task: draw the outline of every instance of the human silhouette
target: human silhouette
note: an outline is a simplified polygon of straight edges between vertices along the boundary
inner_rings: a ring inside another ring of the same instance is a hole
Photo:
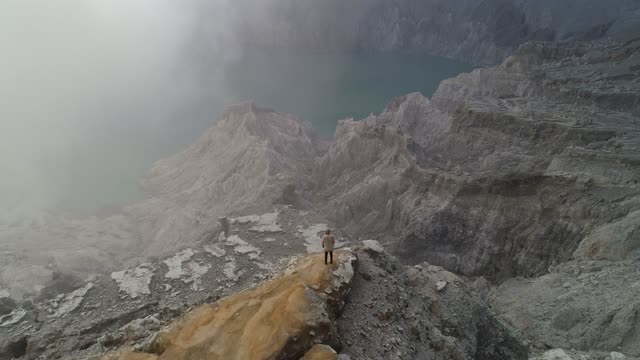
[[[324,250],[325,254],[325,264],[327,264],[327,260],[329,254],[330,257],[330,262],[332,265],[333,261],[333,251],[335,243],[335,238],[331,233],[331,229],[326,229],[325,234],[322,238],[322,246]]]

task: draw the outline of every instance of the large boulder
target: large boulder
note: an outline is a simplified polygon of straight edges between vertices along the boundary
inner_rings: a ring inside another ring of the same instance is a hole
[[[640,149],[637,119],[640,89],[636,80],[640,74],[640,41],[626,44],[562,43],[528,42],[500,66],[480,69],[443,82],[431,100],[419,94],[411,94],[391,100],[382,113],[359,121],[346,120],[339,123],[334,141],[315,167],[315,187],[307,194],[328,219],[355,237],[377,239],[408,263],[416,264],[426,261],[465,275],[480,275],[494,282],[517,276],[539,276],[547,272],[550,266],[569,260],[582,241],[577,255],[608,259],[627,258],[637,253],[637,213],[640,209],[639,170]]]
[[[102,359],[107,360],[150,359],[192,360],[213,359],[297,359],[316,343],[322,343],[338,346],[337,332],[334,321],[349,292],[354,271],[355,256],[349,251],[337,251],[335,265],[325,265],[322,256],[310,255],[300,259],[282,275],[254,289],[224,298],[213,304],[203,305],[191,311],[161,332],[139,352],[125,350],[117,353],[105,355]]]

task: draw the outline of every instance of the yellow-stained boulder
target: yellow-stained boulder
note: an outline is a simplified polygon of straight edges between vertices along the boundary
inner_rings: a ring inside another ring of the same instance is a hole
[[[318,344],[312,347],[304,356],[301,360],[337,360],[337,353],[330,346]]]
[[[301,258],[283,274],[260,286],[222,299],[213,304],[203,305],[191,311],[158,334],[143,352],[123,351],[104,356],[103,360],[250,360],[299,358],[316,343],[338,345],[334,320],[350,288],[355,257],[350,251],[338,251],[334,265],[325,265],[323,256],[315,254]]]

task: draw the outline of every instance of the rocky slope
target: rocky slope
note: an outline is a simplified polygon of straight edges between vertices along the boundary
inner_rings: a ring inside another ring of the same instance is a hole
[[[293,199],[295,187],[307,183],[318,147],[323,146],[314,136],[308,123],[289,115],[278,114],[268,109],[260,108],[250,102],[228,107],[218,122],[193,145],[181,153],[158,162],[142,181],[142,185],[148,196],[146,200],[128,206],[121,212],[104,217],[79,217],[45,214],[35,221],[0,221],[0,298],[8,296],[16,300],[36,296],[43,290],[52,295],[66,291],[64,287],[58,291],[57,277],[76,278],[81,282],[92,277],[146,261],[148,256],[171,256],[184,247],[192,246],[216,234],[219,224],[216,217],[236,212],[261,213],[270,212],[274,203],[296,204],[297,199]]]
[[[207,302],[223,292],[215,288],[218,260],[207,251],[219,246],[225,248],[232,235],[221,243],[210,244],[202,249],[190,249],[163,261],[167,268],[152,263],[113,274],[111,278],[90,283],[58,300],[58,304],[47,302],[11,315],[17,320],[0,325],[15,337],[10,342],[3,339],[0,358],[55,359],[268,359],[396,359],[403,358],[438,359],[527,359],[528,347],[509,334],[508,329],[495,319],[481,298],[480,291],[464,279],[429,264],[408,268],[383,250],[379,243],[370,240],[336,252],[335,264],[326,266],[320,253],[293,258],[282,266],[284,272],[254,287],[220,299],[214,303]],[[231,294],[249,283],[240,273],[235,281],[228,279],[226,291]],[[259,246],[263,239],[253,238],[247,244],[234,247],[237,255],[244,246]],[[182,314],[188,304],[203,303]],[[194,277],[194,271],[205,267],[205,271]],[[260,269],[253,269],[254,278],[260,275]],[[243,263],[243,269],[250,270],[252,265]],[[169,275],[179,272],[183,273],[176,277]]]
[[[527,43],[498,67],[479,69],[444,82],[431,100],[417,93],[393,99],[382,114],[358,121],[342,120],[332,142],[316,140],[307,122],[247,103],[230,107],[215,126],[183,153],[157,163],[143,182],[150,196],[116,216],[132,227],[102,227],[106,239],[132,237],[139,239],[131,252],[147,260],[123,259],[135,266],[72,284],[62,282],[58,295],[17,303],[5,299],[6,291],[0,292],[0,341],[4,358],[71,358],[99,354],[124,344],[148,353],[132,357],[162,357],[146,347],[153,334],[181,314],[186,306],[201,304],[253,286],[277,273],[289,256],[319,251],[318,234],[329,225],[337,229],[341,244],[371,238],[381,243],[364,242],[356,254],[360,262],[344,307],[333,323],[337,336],[320,340],[355,358],[462,358],[527,358],[526,340],[535,354],[544,357],[550,348],[572,348],[595,360],[619,352],[638,357],[638,294],[631,280],[638,271],[640,187],[640,40],[623,43]],[[210,350],[177,334],[162,350],[177,354],[192,345],[195,353]],[[298,357],[314,344],[308,341],[288,355]],[[183,335],[188,317],[170,328]],[[205,318],[214,316],[216,305],[201,308]],[[202,337],[219,342],[215,334],[204,332]],[[246,293],[237,295],[234,301],[247,302]],[[464,276],[483,276],[473,282]],[[328,356],[326,348],[314,350]]]
[[[249,43],[270,47],[299,47],[321,50],[333,49],[362,50],[400,50],[421,51],[453,58],[479,65],[490,65],[500,63],[521,44],[530,40],[591,40],[601,38],[612,38],[627,40],[640,35],[640,2],[633,0],[618,0],[606,2],[595,0],[572,0],[568,1],[542,0],[459,0],[454,2],[445,0],[410,0],[394,1],[374,0],[340,1],[334,0],[324,1],[274,0],[262,1],[257,6],[255,1],[244,0],[236,3],[234,9],[243,16],[238,23],[237,37]]]
[[[521,330],[530,341],[554,348],[566,348],[583,350],[594,349],[604,351],[615,351],[638,357],[640,356],[640,347],[638,314],[640,304],[637,300],[640,295],[640,266],[637,261],[601,261],[583,260],[564,263],[553,268],[550,273],[536,279],[510,279],[499,286],[491,296],[491,303],[501,318]]]
[[[257,288],[222,299],[214,304],[200,306],[158,334],[140,351],[121,351],[103,356],[103,360],[130,359],[134,357],[142,359],[282,359],[299,358],[316,342],[330,344],[335,347],[337,343],[337,333],[334,320],[350,288],[355,258],[350,251],[338,251],[333,265],[325,265],[321,256],[309,256],[300,260],[282,275]]]
[[[639,139],[638,116],[640,42],[624,44],[607,46],[533,43],[526,45],[499,67],[478,70],[444,82],[431,102],[418,93],[395,99],[382,114],[357,122],[346,120],[339,125],[335,141],[317,166],[315,196],[327,217],[343,229],[357,236],[387,238],[390,246],[407,261],[429,261],[466,274],[478,274],[498,279],[519,275],[542,275],[550,265],[568,260],[572,255],[602,257],[606,253],[614,259],[635,257],[637,240],[628,240],[638,227],[631,219],[640,205]],[[605,248],[625,244],[616,255]]]
[[[495,311],[538,347],[571,347],[578,350],[619,351],[638,357],[636,334],[640,323],[635,315],[639,305],[632,279],[637,270],[640,222],[635,222],[640,204],[640,41],[621,44],[569,43],[528,43],[498,67],[482,69],[443,82],[431,101],[416,93],[393,100],[382,114],[356,122],[347,119],[339,125],[335,141],[319,162],[313,195],[323,214],[344,230],[358,237],[378,237],[405,261],[416,263],[426,260],[458,273],[483,276],[494,281],[545,275],[535,280],[507,280],[492,297]]]
[[[296,186],[307,182],[319,143],[314,138],[309,124],[289,115],[278,114],[269,109],[257,107],[252,102],[228,107],[220,120],[193,145],[176,156],[157,162],[143,181],[143,187],[150,196],[148,200],[129,207],[126,211],[137,225],[137,231],[141,236],[142,246],[146,255],[160,255],[169,254],[181,247],[203,238],[218,226],[217,217],[235,211],[254,210],[267,211],[272,203],[296,203],[291,197]]]
[[[0,359],[24,358],[29,359],[299,359],[394,359],[399,358],[446,359],[527,359],[528,347],[509,334],[509,330],[495,318],[481,298],[481,291],[462,278],[429,264],[409,268],[385,252],[379,243],[370,240],[336,251],[335,265],[325,265],[321,254],[316,252],[300,257],[273,257],[270,253],[302,254],[309,249],[310,236],[317,244],[317,232],[324,224],[308,225],[315,215],[286,207],[278,209],[271,228],[283,225],[283,231],[275,234],[255,232],[255,228],[266,225],[261,219],[272,218],[271,213],[230,219],[228,233],[221,232],[216,240],[196,248],[185,249],[174,256],[114,273],[109,277],[99,278],[57,298],[18,308],[0,320]],[[275,250],[284,239],[287,249]],[[214,303],[209,301],[228,294]]]
[[[318,233],[328,227],[318,215],[282,206],[273,208],[267,213],[220,219],[227,224],[226,231],[217,230],[212,238],[179,251],[170,256],[150,259],[142,264],[105,275],[98,275],[88,283],[64,284],[71,288],[56,296],[18,303],[1,303],[6,311],[0,312],[0,359],[10,359],[24,355],[30,359],[83,358],[124,343],[141,341],[193,306],[244,290],[272,277],[286,267],[290,256],[318,250]],[[337,231],[338,247],[348,244],[350,240]]]
[[[526,359],[529,353],[527,346],[513,337],[505,326],[492,315],[482,298],[482,288],[439,267],[424,263],[411,267],[405,266],[396,258],[386,253],[377,241],[365,240],[358,256],[358,266],[349,299],[338,321],[339,333],[343,342],[342,351],[357,359]]]

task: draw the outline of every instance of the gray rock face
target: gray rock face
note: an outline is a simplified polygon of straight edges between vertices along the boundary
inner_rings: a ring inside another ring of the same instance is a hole
[[[9,360],[25,355],[24,359],[86,359],[124,345],[146,346],[163,326],[181,315],[191,307],[251,288],[285,269],[291,256],[307,253],[307,237],[312,235],[317,242],[321,239],[315,229],[326,229],[326,222],[315,213],[304,212],[285,206],[279,206],[264,214],[251,214],[241,217],[229,217],[229,236],[221,232],[203,242],[181,249],[172,255],[159,257],[139,265],[96,277],[56,296],[18,305],[0,297],[0,318],[0,358]],[[350,243],[338,229],[335,233],[341,247]],[[352,278],[341,266],[336,272],[342,271],[336,280]],[[340,283],[335,283],[334,292],[347,291]],[[276,231],[255,232],[255,227],[262,227]]]
[[[251,287],[281,271],[290,271],[290,259],[282,254],[297,255],[305,252],[307,233],[319,219],[316,214],[287,207],[275,209],[278,217],[272,218],[271,213],[229,218],[229,234],[196,247],[184,249],[172,256],[113,273],[110,277],[99,277],[71,292],[38,302],[31,307],[16,308],[7,317],[0,317],[0,359],[22,357],[29,359],[91,359],[123,345],[154,353],[156,341],[166,325],[192,307]],[[377,241],[369,240],[356,246],[357,266],[339,266],[334,271],[335,279],[330,290],[332,298],[348,300],[331,303],[333,315],[330,320],[334,345],[342,344],[341,358],[366,359],[394,359],[407,358],[434,359],[527,359],[528,348],[513,336],[489,311],[486,305],[477,298],[476,290],[463,279],[436,266],[406,267],[396,258],[386,253]],[[251,231],[266,218],[273,219],[275,225],[282,227],[282,232],[265,234]],[[436,284],[444,280],[448,286],[436,291]],[[327,316],[327,309],[320,311],[322,319]],[[319,340],[320,332],[310,334]],[[337,233],[338,238],[345,242],[341,234]]]
[[[629,258],[640,258],[640,218],[640,211],[634,211],[620,219],[609,224],[603,225],[596,229],[582,241],[574,253],[574,257],[584,257],[597,259],[618,260],[623,260]]]
[[[251,103],[245,103],[227,108],[221,119],[193,145],[178,155],[157,162],[143,181],[143,187],[150,195],[149,199],[129,207],[127,213],[137,225],[137,231],[142,237],[142,246],[146,255],[162,255],[174,253],[178,248],[197,242],[219,227],[218,216],[238,211],[267,211],[273,203],[277,203],[297,185],[303,183],[310,174],[318,143],[314,138],[309,124],[291,116],[276,113],[268,109],[260,108]]]
[[[479,300],[475,291],[461,278],[440,268],[425,263],[415,267],[405,267],[395,258],[386,253],[373,252],[365,250],[358,253],[358,264],[349,299],[338,321],[339,336],[343,346],[341,351],[356,359],[528,359],[528,348],[510,334],[509,330],[493,317],[486,306]],[[447,287],[439,291],[435,288],[439,282],[449,283]]]
[[[110,272],[123,267],[131,260],[136,258],[135,246],[137,242],[132,225],[126,217],[120,214],[100,218],[93,216],[75,217],[68,215],[44,213],[29,220],[22,218],[0,220],[0,297],[9,296],[19,301],[25,298],[36,296],[42,291],[53,294],[69,290],[65,284],[74,283],[79,277],[81,282],[94,275]]]
[[[48,294],[62,284],[54,277],[57,272],[79,277],[83,280],[142,263],[149,256],[171,256],[182,248],[194,245],[215,233],[220,225],[216,217],[236,212],[261,213],[269,211],[274,203],[286,203],[306,207],[296,197],[297,188],[308,182],[319,142],[314,138],[309,124],[292,116],[281,114],[247,103],[229,107],[215,126],[201,137],[194,145],[173,157],[159,161],[141,182],[148,195],[147,199],[128,206],[118,213],[105,217],[76,217],[48,214],[29,222],[20,219],[0,223],[0,293],[6,290],[13,299],[36,296],[43,290]]]
[[[634,255],[636,240],[628,240],[635,230],[624,218],[640,208],[640,166],[640,138],[638,119],[640,89],[638,68],[640,46],[637,41],[625,45],[533,43],[526,45],[499,67],[478,70],[443,82],[432,100],[413,94],[393,100],[382,114],[357,122],[346,120],[339,124],[335,140],[316,168],[315,204],[323,204],[322,212],[343,229],[362,238],[378,236],[388,240],[402,258],[410,262],[429,261],[459,273],[483,275],[493,279],[508,278],[515,275],[536,275],[544,273],[550,265],[568,260],[582,240],[598,238],[596,229],[620,221],[621,231],[610,231],[624,243],[623,256]]]
[[[581,260],[564,263],[553,268],[550,273],[536,279],[510,279],[499,286],[491,297],[492,308],[501,319],[523,332],[530,341],[554,348],[567,348],[579,350],[619,351],[631,356],[640,357],[640,340],[637,330],[640,326],[640,320],[637,315],[640,310],[640,265],[635,261],[600,261]]]
[[[412,356],[419,358],[524,358],[527,350],[484,307],[489,297],[502,318],[541,348],[570,346],[582,350],[619,351],[636,354],[638,297],[634,287],[621,289],[620,284],[637,271],[632,259],[638,256],[637,215],[640,210],[640,41],[624,43],[527,43],[498,67],[481,69],[444,82],[431,101],[416,93],[393,99],[382,114],[359,121],[342,120],[331,143],[316,140],[307,122],[248,103],[230,107],[215,126],[183,153],[157,163],[143,182],[150,197],[107,219],[91,219],[94,230],[83,234],[102,234],[116,245],[136,237],[135,252],[151,259],[126,259],[130,264],[83,284],[63,280],[48,287],[54,297],[20,305],[0,317],[0,355],[52,358],[102,351],[123,343],[139,344],[186,306],[250,286],[266,278],[285,256],[318,250],[318,234],[330,225],[347,244],[349,239],[378,239],[382,243],[365,242],[359,276],[371,286],[354,285],[351,304],[345,304],[342,334],[352,357],[390,358]],[[490,298],[491,286],[479,279],[473,286],[441,268],[465,275],[481,275],[494,282],[525,276],[542,276],[536,280],[508,280]],[[590,299],[563,305],[556,299],[566,293]],[[43,277],[50,281],[55,270],[42,265]],[[594,276],[581,277],[583,264],[588,264]],[[595,261],[607,261],[608,271],[598,270]],[[433,265],[407,269],[399,263]],[[16,227],[3,224],[1,230],[12,233]],[[391,250],[400,260],[393,259],[381,250]],[[370,342],[367,333],[385,340]],[[1,295],[12,294],[2,284]],[[85,225],[68,220],[82,230]],[[379,302],[365,302],[372,295]]]
[[[466,0],[451,1],[443,0],[405,0],[401,1],[367,0],[345,1],[331,0],[319,2],[315,1],[271,0],[260,2],[259,9],[255,9],[255,1],[237,1],[237,10],[244,15],[238,25],[241,39],[249,43],[272,47],[299,47],[319,49],[334,49],[401,50],[422,51],[458,59],[478,65],[488,65],[500,63],[521,44],[530,40],[591,40],[601,38],[631,39],[640,35],[640,2],[632,0],[618,0],[607,2],[595,0],[486,0],[482,1]]]

